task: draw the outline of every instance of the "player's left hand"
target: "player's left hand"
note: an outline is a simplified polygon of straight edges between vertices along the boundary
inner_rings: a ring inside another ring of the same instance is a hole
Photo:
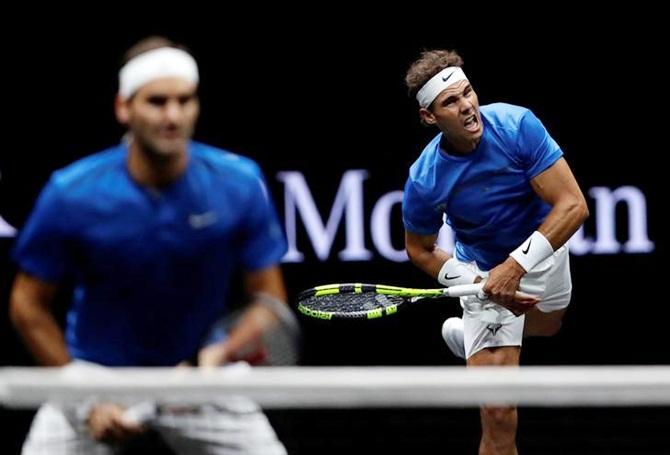
[[[129,421],[124,416],[125,408],[118,404],[114,403],[102,403],[94,406],[91,410],[87,420],[88,428],[90,436],[98,441],[110,443],[123,443],[135,437],[146,430],[141,424]]]
[[[206,367],[218,367],[230,362],[244,361],[252,365],[257,365],[262,363],[267,357],[267,349],[259,343],[258,345],[250,346],[245,347],[242,352],[232,353],[227,349],[225,341],[211,344],[202,348],[198,354],[198,365]]]
[[[491,270],[483,290],[489,299],[498,304],[505,307],[517,316],[523,314],[539,303],[539,296],[521,293],[517,292],[519,288],[520,281],[526,271],[511,257]]]
[[[231,360],[228,352],[226,349],[225,342],[220,342],[216,343],[210,344],[200,349],[198,353],[198,365],[202,367],[217,367],[223,365]]]

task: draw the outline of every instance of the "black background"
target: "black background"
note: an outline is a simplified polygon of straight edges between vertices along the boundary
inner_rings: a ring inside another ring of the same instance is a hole
[[[522,355],[523,364],[667,364],[666,342],[669,310],[662,280],[667,271],[660,261],[667,249],[661,185],[664,158],[665,50],[654,14],[556,14],[553,18],[481,20],[473,12],[429,13],[394,21],[378,15],[314,13],[305,20],[271,20],[273,11],[264,11],[263,17],[199,13],[195,19],[175,13],[170,20],[117,18],[104,22],[88,11],[89,20],[73,23],[54,21],[29,22],[6,38],[4,106],[5,146],[0,155],[0,214],[14,226],[21,227],[41,187],[54,169],[118,141],[123,131],[114,121],[112,105],[120,56],[127,47],[149,34],[164,34],[189,46],[200,65],[202,112],[196,138],[256,159],[263,167],[281,212],[283,189],[275,174],[286,169],[303,171],[323,217],[327,217],[344,170],[365,169],[366,246],[372,250],[368,221],[373,203],[386,192],[402,189],[408,168],[434,131],[419,125],[415,102],[407,97],[402,78],[408,66],[424,48],[457,48],[465,60],[464,68],[483,104],[499,101],[522,105],[533,110],[561,146],[584,192],[594,186],[636,186],[646,195],[649,236],[657,248],[650,254],[572,256],[574,297],[561,334],[549,340],[527,340]],[[420,305],[388,320],[336,325],[300,318],[304,331],[303,365],[459,365],[444,346],[438,331],[444,318],[460,313],[455,300]],[[298,243],[307,261],[284,266],[289,293],[327,282],[384,282],[431,288],[435,283],[408,263],[393,263],[376,254],[372,262],[340,262],[336,256],[345,243],[342,227],[327,261],[318,261],[301,227]],[[0,338],[2,365],[32,364],[6,319],[7,295],[14,271],[7,258],[13,240],[0,238]],[[304,437],[299,430],[310,417],[291,412],[274,414],[296,453]],[[2,415],[12,448],[25,429],[27,414],[7,411]],[[391,421],[400,428],[440,428],[444,415],[425,413],[421,424]],[[318,416],[346,433],[345,416],[324,412]],[[352,414],[361,427],[394,413]],[[399,209],[394,210],[394,247],[403,245]],[[627,239],[625,210],[619,209],[619,240]],[[440,447],[449,437],[423,439],[426,447]],[[637,423],[644,417],[624,413],[622,419]],[[586,222],[586,233],[594,236],[594,217]],[[535,411],[533,423],[553,413]],[[476,415],[469,443],[476,438]]]

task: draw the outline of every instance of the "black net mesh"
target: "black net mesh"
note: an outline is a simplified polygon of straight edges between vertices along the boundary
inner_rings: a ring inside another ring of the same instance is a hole
[[[313,310],[334,313],[349,314],[354,315],[367,312],[371,310],[383,308],[403,303],[405,299],[401,297],[378,294],[371,292],[365,292],[357,294],[355,293],[334,294],[315,297],[313,296],[307,297],[299,302],[303,306]]]

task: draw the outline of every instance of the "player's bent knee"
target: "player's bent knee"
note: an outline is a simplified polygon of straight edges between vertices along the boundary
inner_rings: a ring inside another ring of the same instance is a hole
[[[544,321],[536,326],[531,332],[531,334],[537,336],[550,337],[558,334],[562,326],[562,319],[552,319]]]
[[[524,328],[524,336],[539,336],[548,337],[556,335],[560,331],[565,310],[564,309],[549,313],[545,313],[536,310],[529,312],[526,316],[526,322]]]
[[[553,336],[559,333],[562,326],[562,321],[563,320],[560,319],[552,321],[546,326],[545,332],[543,336]]]

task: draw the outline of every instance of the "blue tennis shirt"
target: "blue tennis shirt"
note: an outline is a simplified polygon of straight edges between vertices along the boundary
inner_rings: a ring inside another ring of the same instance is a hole
[[[278,263],[286,250],[285,239],[259,167],[252,160],[200,143],[192,142],[189,147],[189,160],[185,173],[166,187],[156,190],[137,184],[130,176],[127,167],[127,146],[122,144],[78,161],[54,173],[43,191],[14,248],[13,257],[22,270],[45,281],[56,283],[70,277],[75,283],[72,304],[67,314],[65,337],[72,357],[112,366],[172,366],[194,354],[211,325],[224,311],[231,278],[235,269],[257,270]]]
[[[444,221],[454,230],[456,258],[463,261],[476,261],[481,269],[488,270],[499,264],[541,224],[552,207],[541,200],[530,185],[530,180],[554,164],[563,154],[557,143],[553,140],[537,117],[529,109],[502,103],[497,103],[480,107],[483,126],[483,133],[480,143],[472,153],[462,156],[448,155],[440,146],[442,134],[438,134],[424,149],[420,156],[411,167],[405,187],[403,203],[403,218],[406,231],[421,235],[432,235],[438,232]]]

